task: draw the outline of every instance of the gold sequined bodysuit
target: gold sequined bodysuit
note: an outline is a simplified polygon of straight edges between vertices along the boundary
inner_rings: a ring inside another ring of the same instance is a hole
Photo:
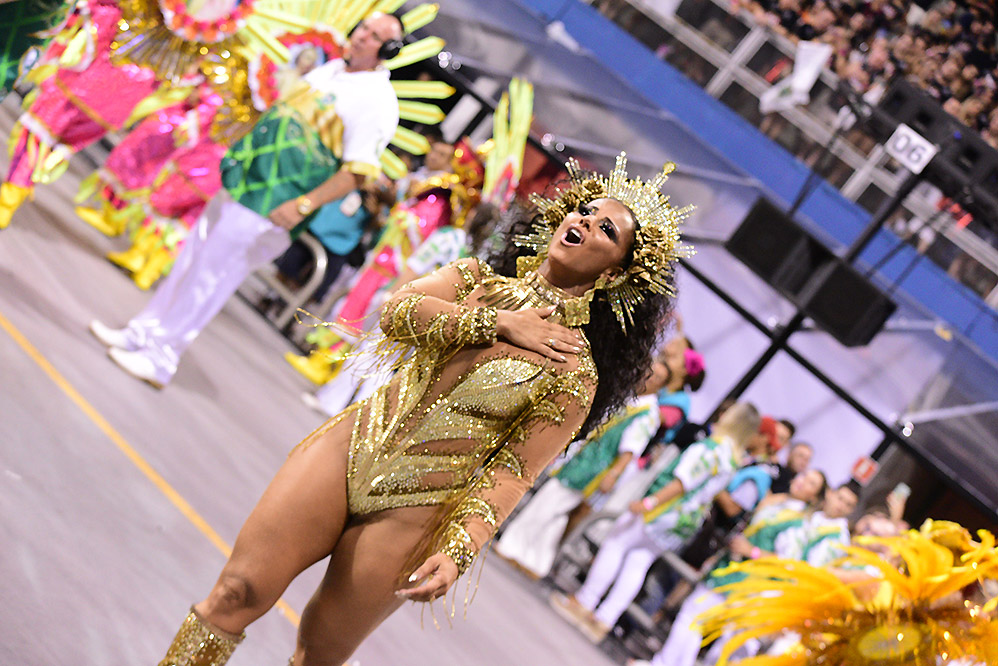
[[[383,310],[381,324],[388,340],[413,352],[390,383],[365,400],[352,406],[329,425],[354,414],[348,466],[348,503],[350,515],[359,517],[398,507],[440,506],[440,517],[422,555],[440,551],[452,556],[462,573],[538,475],[574,437],[588,413],[598,379],[587,341],[582,351],[562,364],[494,338],[496,307],[507,310],[558,305],[570,297],[533,273],[521,279],[500,277],[473,259],[452,263],[396,293]]]

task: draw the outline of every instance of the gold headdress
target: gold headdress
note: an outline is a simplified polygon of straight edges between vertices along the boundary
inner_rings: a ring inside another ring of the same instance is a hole
[[[598,280],[594,289],[603,290],[622,328],[633,324],[633,310],[649,293],[674,295],[673,280],[675,263],[678,258],[691,256],[694,248],[681,244],[679,225],[693,210],[693,205],[675,209],[660,189],[675,168],[675,163],[667,163],[658,175],[646,183],[639,178],[628,178],[626,170],[626,153],[617,156],[615,167],[608,176],[583,171],[574,157],[566,163],[570,184],[567,189],[559,188],[557,198],[551,199],[534,194],[530,198],[540,213],[530,232],[514,236],[513,241],[516,245],[532,249],[537,253],[535,257],[522,257],[518,262],[518,271],[522,273],[538,267],[545,257],[554,231],[568,214],[580,204],[601,198],[612,198],[628,206],[634,213],[637,224],[632,261],[627,269],[612,281]]]

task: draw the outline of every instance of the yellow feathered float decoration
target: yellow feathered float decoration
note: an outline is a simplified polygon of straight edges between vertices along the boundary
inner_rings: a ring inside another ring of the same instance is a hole
[[[994,581],[998,581],[998,556],[995,551],[995,536],[982,529],[976,542],[967,530],[957,524],[943,521],[927,521],[921,528],[896,537],[859,537],[853,546],[845,547],[846,556],[827,569],[778,558],[763,558],[733,565],[730,569],[748,574],[745,580],[718,589],[728,595],[725,603],[700,616],[707,642],[734,631],[724,648],[719,664],[737,663],[741,666],[933,666],[962,658],[964,664],[998,664],[998,621],[995,617]],[[753,638],[776,638],[788,632],[799,635],[799,643],[786,654],[729,661],[737,649]]]

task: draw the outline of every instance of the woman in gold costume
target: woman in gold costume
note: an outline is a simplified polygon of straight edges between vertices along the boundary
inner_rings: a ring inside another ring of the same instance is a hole
[[[673,296],[673,266],[681,251],[678,224],[689,209],[675,210],[660,191],[671,165],[649,182],[627,178],[623,153],[609,177],[583,173],[573,159],[568,165],[570,184],[553,199],[533,198],[538,210],[527,232],[515,235],[510,255],[532,250],[535,255],[516,258],[518,278],[504,277],[475,259],[457,261],[398,290],[382,311],[381,326],[398,359],[396,376],[369,398],[353,405],[314,432],[292,451],[239,533],[232,554],[208,596],[193,607],[160,666],[222,665],[241,639],[243,629],[266,612],[301,571],[331,555],[324,579],[303,612],[293,665],[342,664],[366,636],[406,600],[430,601],[443,595],[475,557],[545,466],[579,434],[588,430],[631,395],[650,366],[652,348]]]

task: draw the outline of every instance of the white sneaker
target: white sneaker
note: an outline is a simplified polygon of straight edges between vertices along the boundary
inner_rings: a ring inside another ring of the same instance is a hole
[[[106,352],[112,360],[127,373],[136,378],[146,382],[158,389],[162,389],[170,378],[167,374],[159,369],[153,361],[140,351],[130,351],[112,347]]]
[[[123,329],[113,329],[105,325],[97,319],[90,321],[89,330],[100,342],[106,346],[130,351],[134,351],[137,347],[130,334],[127,328]]]

